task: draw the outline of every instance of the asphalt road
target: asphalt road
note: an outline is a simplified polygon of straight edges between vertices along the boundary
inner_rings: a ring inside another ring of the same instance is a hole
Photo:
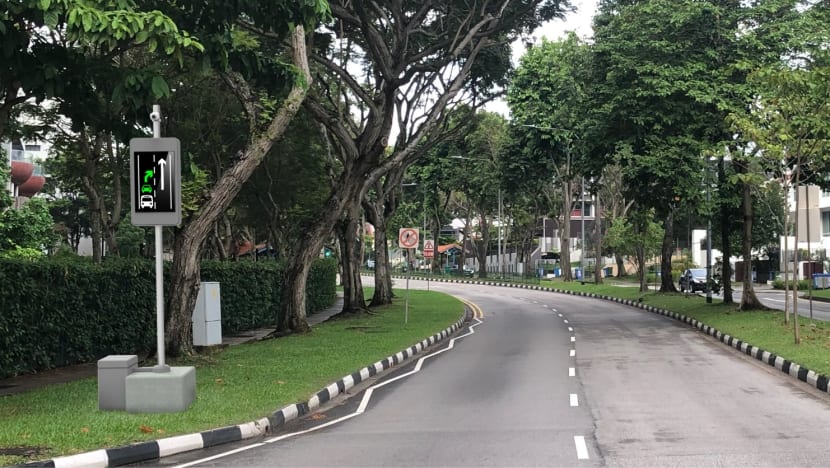
[[[413,369],[414,362],[373,382],[374,386],[401,377],[373,390],[369,400],[359,391],[349,400],[340,400],[314,419],[306,419],[288,431],[312,430],[294,437],[291,433],[161,460],[166,465],[191,462],[196,466],[722,466],[830,466],[830,398],[691,329],[666,318],[609,302],[534,291],[479,286],[432,283],[430,287],[474,301],[485,313],[474,334],[456,340],[452,349],[425,360],[418,373],[400,377]],[[364,409],[362,414],[318,430],[313,428]],[[412,287],[424,285],[412,280]]]

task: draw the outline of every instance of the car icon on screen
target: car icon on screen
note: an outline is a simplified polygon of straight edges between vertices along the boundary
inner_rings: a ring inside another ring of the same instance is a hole
[[[141,193],[153,193],[153,189],[151,185],[142,185],[141,188]]]
[[[142,195],[140,198],[139,208],[153,208],[154,206],[154,200],[152,196],[150,195]]]

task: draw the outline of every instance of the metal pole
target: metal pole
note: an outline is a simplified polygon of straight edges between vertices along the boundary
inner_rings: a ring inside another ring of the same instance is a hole
[[[409,283],[411,276],[411,268],[409,260],[409,249],[405,249],[406,254],[405,256],[406,260],[405,260],[407,268],[406,290],[405,301],[405,324],[408,324],[408,314],[409,292]]]
[[[154,225],[155,257],[156,316],[157,338],[157,349],[158,363],[153,369],[154,372],[169,372],[170,368],[165,363],[164,321],[163,275],[162,252],[163,233],[161,225]],[[153,118],[153,138],[161,138],[161,117],[160,105],[153,105],[153,115],[158,116],[157,118]]]

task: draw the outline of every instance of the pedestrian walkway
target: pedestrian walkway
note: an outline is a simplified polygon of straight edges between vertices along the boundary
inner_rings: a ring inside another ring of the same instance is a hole
[[[58,368],[33,374],[27,374],[0,380],[0,397],[30,391],[50,385],[70,382],[96,376],[97,372],[97,362],[93,362]],[[223,345],[231,346],[259,341],[274,331],[274,327],[272,326],[242,332],[235,335],[223,336]],[[307,321],[311,327],[324,322],[341,311],[343,306],[343,295],[338,291],[336,301],[328,308],[308,316]]]

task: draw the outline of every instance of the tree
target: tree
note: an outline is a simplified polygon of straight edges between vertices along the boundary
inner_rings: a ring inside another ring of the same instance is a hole
[[[531,48],[522,58],[508,93],[508,100],[516,125],[525,127],[520,133],[520,143],[537,166],[545,169],[531,172],[550,181],[550,174],[554,173],[553,182],[560,188],[561,206],[558,212],[563,278],[566,282],[572,280],[570,265],[571,213],[577,179],[586,174],[582,169],[586,155],[587,109],[587,94],[590,57],[589,48],[572,33],[563,40],[554,42],[543,41],[540,46]]]
[[[54,227],[54,222],[50,214],[46,201],[35,197],[18,209],[8,209],[0,214],[0,252],[6,253],[17,250],[24,250],[40,252],[52,247],[58,239]]]
[[[653,0],[629,2],[605,1],[595,21],[595,72],[601,80],[595,98],[599,110],[595,117],[604,124],[605,145],[612,152],[622,144],[630,148],[630,159],[623,161],[631,197],[641,206],[654,208],[663,221],[665,234],[661,262],[661,291],[676,291],[671,274],[671,252],[675,213],[680,203],[693,198],[699,191],[697,184],[702,167],[703,150],[723,145],[728,138],[724,108],[734,108],[735,87],[733,42],[723,39],[737,36],[736,14],[737,1],[706,2]]]
[[[82,0],[58,0],[54,1],[24,0],[15,2],[7,2],[6,7],[0,11],[0,118],[0,140],[4,139],[12,109],[30,99],[40,100],[62,96],[82,84],[76,81],[78,72],[89,66],[86,46],[96,49],[111,59],[130,48],[143,45],[150,51],[158,50],[181,59],[184,49],[192,47],[201,48],[200,44],[186,32],[178,29],[171,19],[157,10],[142,11],[135,1],[127,0],[108,0],[93,2]]]
[[[633,257],[637,270],[641,293],[647,291],[646,273],[645,262],[661,251],[661,240],[663,236],[663,229],[652,220],[653,210],[634,210],[630,216],[613,219],[605,238],[608,246],[618,252]]]
[[[830,160],[826,157],[830,142],[830,100],[830,58],[825,51],[814,50],[808,67],[793,68],[787,64],[780,64],[757,70],[750,78],[758,85],[760,92],[750,115],[745,118],[735,117],[735,125],[763,150],[763,156],[770,171],[787,171],[785,175],[788,183],[791,175],[794,179],[796,189],[812,178],[814,183],[826,184],[821,174],[825,174]],[[794,326],[795,342],[799,342],[797,312],[794,316]],[[793,288],[794,310],[797,310],[797,281]],[[797,253],[798,231],[796,228],[795,239]],[[796,253],[794,262],[797,267],[798,257]]]
[[[179,22],[201,28],[212,38],[212,47],[207,50],[227,89],[239,100],[247,129],[248,139],[241,150],[222,169],[214,184],[202,192],[193,212],[186,218],[175,236],[169,303],[170,316],[166,340],[173,354],[189,354],[192,349],[190,318],[196,298],[200,273],[200,251],[212,228],[231,204],[245,182],[269,153],[275,141],[280,139],[302,104],[311,83],[306,50],[306,28],[313,30],[321,19],[326,17],[328,10],[324,1],[298,3],[287,1],[257,2],[231,5],[225,2],[186,2],[189,8],[178,8],[169,12]],[[290,55],[290,64],[285,62],[285,54]]]
[[[496,85],[502,85],[509,66],[509,44],[512,39],[560,13],[560,1],[554,0],[508,1],[471,6],[467,1],[452,1],[440,3],[426,1],[379,3],[332,1],[331,8],[335,20],[324,48],[315,49],[312,60],[321,67],[316,89],[303,104],[315,118],[329,130],[341,168],[336,182],[316,224],[310,228],[286,267],[282,302],[286,316],[280,330],[306,331],[304,289],[310,259],[319,248],[339,217],[361,202],[367,191],[394,168],[408,167],[446,137],[447,128],[442,127],[453,107],[463,102],[472,104],[472,109],[488,99],[488,91]],[[398,133],[391,153],[386,152],[393,125],[397,127]]]

